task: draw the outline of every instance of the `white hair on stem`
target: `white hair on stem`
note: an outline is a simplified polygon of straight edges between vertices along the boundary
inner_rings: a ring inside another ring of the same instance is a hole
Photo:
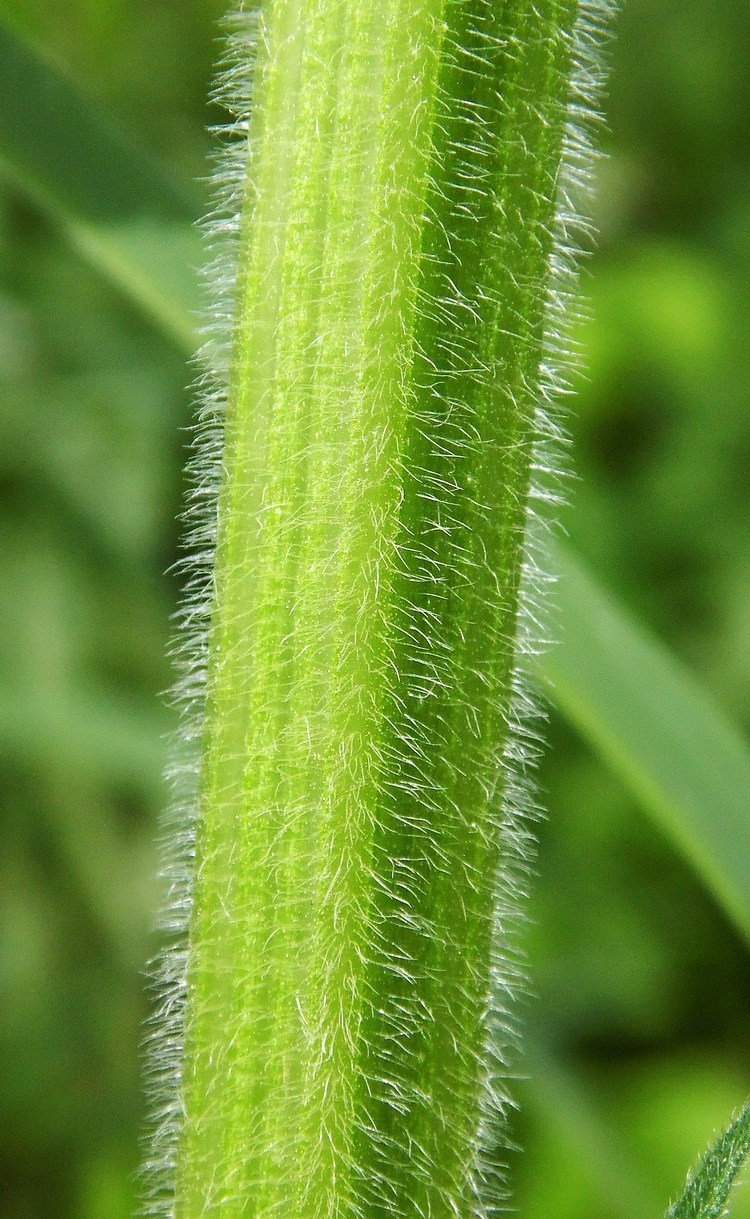
[[[171,762],[167,772],[172,796],[163,816],[161,838],[163,902],[157,926],[163,944],[150,972],[158,1003],[147,1027],[145,1042],[145,1075],[149,1112],[145,1159],[141,1171],[144,1215],[172,1216],[175,1159],[183,1122],[182,1083],[190,926],[202,752],[218,499],[222,475],[223,423],[228,397],[235,311],[238,255],[247,182],[249,116],[251,111],[253,66],[258,33],[259,3],[242,4],[224,20],[224,50],[211,98],[230,118],[213,129],[217,140],[211,177],[215,203],[202,224],[207,261],[202,273],[205,297],[196,383],[197,418],[193,428],[192,452],[187,465],[189,488],[184,512],[184,557],[177,567],[184,577],[182,603],[176,617],[177,629],[172,655],[177,677],[171,696],[180,719],[171,744]]]

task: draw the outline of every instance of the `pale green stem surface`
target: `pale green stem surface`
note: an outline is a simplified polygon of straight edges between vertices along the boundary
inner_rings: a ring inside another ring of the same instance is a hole
[[[176,1216],[454,1216],[481,1210],[493,1179],[481,1144],[493,1102],[487,1016],[494,985],[513,990],[517,969],[510,925],[517,914],[523,870],[524,826],[503,804],[501,771],[511,710],[517,611],[558,175],[567,103],[572,0],[270,0],[262,8],[219,527],[189,971],[183,1087],[184,1125],[177,1152]],[[500,975],[492,977],[498,894],[509,937],[499,942]]]

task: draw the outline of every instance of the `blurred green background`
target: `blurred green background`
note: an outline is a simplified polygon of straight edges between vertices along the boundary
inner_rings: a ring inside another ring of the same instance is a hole
[[[0,409],[2,413],[0,552],[3,616],[0,644],[0,755],[3,813],[0,865],[0,1214],[18,1219],[124,1219],[133,1212],[141,1112],[139,1042],[148,1004],[142,979],[154,903],[155,825],[165,794],[161,775],[172,716],[162,693],[172,681],[166,653],[180,580],[174,573],[192,375],[173,346],[79,257],[0,167]],[[745,0],[624,0],[611,57],[606,161],[599,167],[595,212],[601,240],[583,275],[590,318],[578,331],[584,357],[570,419],[577,473],[564,523],[576,548],[625,603],[687,662],[735,724],[750,729],[750,111],[750,9]],[[527,941],[534,997],[527,1002],[529,1041],[515,1134],[527,1151],[512,1162],[516,1204],[525,1219],[640,1219],[661,1213],[695,1155],[750,1090],[750,966],[747,947],[638,805],[559,717],[552,715],[541,783],[546,808]],[[206,102],[222,0],[0,0],[0,14],[58,61],[178,183],[198,179],[196,210],[206,203],[206,125],[222,116]],[[750,1216],[749,1190],[734,1203],[736,1219]]]

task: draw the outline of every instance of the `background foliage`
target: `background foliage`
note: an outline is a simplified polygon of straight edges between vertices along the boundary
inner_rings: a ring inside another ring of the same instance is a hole
[[[0,1214],[26,1219],[119,1219],[131,1214],[140,1114],[138,1043],[146,1009],[140,972],[150,949],[154,823],[165,794],[160,777],[171,713],[159,695],[171,682],[165,653],[179,580],[173,575],[189,395],[180,354],[76,256],[25,196],[0,173],[0,409],[2,413],[0,560],[4,620],[0,649],[0,753],[4,846],[0,858]],[[584,368],[571,414],[577,474],[565,520],[573,545],[634,612],[687,661],[735,723],[750,728],[750,411],[750,290],[750,9],[738,0],[625,0],[612,53],[607,162],[600,169],[596,214],[601,241],[584,279],[592,319],[580,329]],[[628,1219],[661,1213],[697,1152],[750,1090],[750,972],[747,948],[677,854],[606,768],[556,715],[541,781],[547,810],[527,940],[534,986],[517,1138],[527,1151],[512,1164],[520,1213],[527,1219]],[[223,0],[0,0],[0,15],[54,54],[133,138],[180,181],[205,174],[206,123],[218,119],[205,102]],[[732,1214],[750,1216],[750,1198],[739,1193]]]

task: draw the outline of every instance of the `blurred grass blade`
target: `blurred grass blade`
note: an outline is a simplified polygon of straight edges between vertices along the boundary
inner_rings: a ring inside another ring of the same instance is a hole
[[[657,642],[649,638],[566,552],[557,559],[561,576],[555,599],[560,611],[560,643],[541,659],[542,673],[549,684],[553,701],[627,784],[686,857],[744,936],[750,940],[750,874],[745,863],[750,855],[750,756],[743,742],[690,676]]]
[[[717,1219],[727,1213],[725,1209],[730,1190],[750,1151],[750,1100],[745,1105],[738,1116],[701,1158],[689,1175],[682,1196],[668,1210],[665,1219]]]
[[[0,164],[64,230],[74,245],[143,309],[181,346],[191,352],[195,348],[193,310],[197,300],[195,268],[202,262],[200,238],[193,225],[197,209],[152,164],[125,141],[51,62],[24,44],[4,22],[0,20]]]

